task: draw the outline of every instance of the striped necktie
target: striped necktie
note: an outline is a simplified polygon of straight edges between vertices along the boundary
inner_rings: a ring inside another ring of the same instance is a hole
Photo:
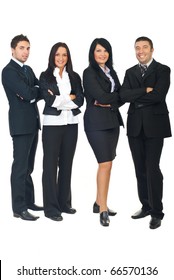
[[[140,71],[141,69],[142,78],[144,76],[147,70],[147,65],[142,64],[138,65],[140,66]]]

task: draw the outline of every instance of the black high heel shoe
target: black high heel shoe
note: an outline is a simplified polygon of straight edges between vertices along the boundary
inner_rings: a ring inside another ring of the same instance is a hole
[[[108,211],[104,211],[100,213],[100,222],[102,226],[109,226],[110,221],[108,213]]]
[[[95,202],[93,206],[93,213],[100,213],[100,206]],[[112,209],[111,211],[108,207],[108,215],[110,216],[114,216],[118,213],[116,211],[115,213]]]

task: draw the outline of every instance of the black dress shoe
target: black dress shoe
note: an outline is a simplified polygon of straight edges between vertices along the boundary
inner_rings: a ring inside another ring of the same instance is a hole
[[[138,219],[143,218],[149,215],[150,215],[150,211],[146,211],[142,209],[138,211],[130,217],[133,219]]]
[[[29,205],[28,208],[29,209],[35,211],[40,211],[44,210],[44,207],[40,206],[35,205],[37,204],[31,204],[33,205]]]
[[[68,214],[75,214],[76,213],[76,209],[72,208],[67,208],[61,211]]]
[[[149,227],[151,228],[149,229],[155,229],[161,226],[161,219],[154,217],[152,217],[150,221]]]
[[[62,221],[63,219],[64,218],[60,215],[55,215],[51,216],[45,216],[48,218],[54,221]]]
[[[109,216],[107,211],[104,211],[100,213],[100,222],[102,226],[109,226],[110,221]]]
[[[95,202],[93,206],[93,213],[99,213],[100,211],[100,206]],[[118,213],[116,212],[115,212],[112,210],[108,208],[108,215],[110,216],[114,216]]]
[[[23,219],[24,220],[30,221],[34,221],[38,219],[40,217],[36,216],[35,216],[31,214],[26,210],[25,210],[20,213],[16,213],[12,214],[14,215],[14,217]]]

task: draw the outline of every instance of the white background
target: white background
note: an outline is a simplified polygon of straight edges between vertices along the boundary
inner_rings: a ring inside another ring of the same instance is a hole
[[[92,213],[92,206],[95,200],[96,190],[96,178],[97,164],[91,149],[87,141],[83,128],[83,120],[84,104],[80,118],[78,143],[73,166],[72,189],[73,206],[78,212],[74,215],[63,214],[64,221],[60,222],[55,222],[45,218],[43,212],[39,213],[40,219],[35,222],[27,222],[12,217],[11,202],[10,177],[12,158],[12,144],[8,126],[8,103],[2,85],[0,85],[0,119],[1,125],[0,148],[0,256],[2,262],[2,280],[32,279],[36,280],[73,279],[79,280],[97,279],[101,280],[128,279],[147,279],[156,280],[173,279],[173,252],[174,248],[173,239],[174,234],[173,219],[174,206],[173,201],[174,192],[173,187],[173,138],[166,139],[161,160],[161,167],[164,177],[164,196],[163,200],[165,216],[161,227],[156,230],[149,230],[149,223],[150,217],[140,220],[132,220],[130,216],[141,207],[138,199],[134,169],[126,135],[126,129],[121,129],[116,158],[113,165],[108,202],[109,207],[117,211],[117,215],[111,218],[110,226],[106,229],[100,225],[98,215]],[[18,1],[6,0],[0,3],[0,71],[9,61],[11,57],[10,41],[13,37],[22,33],[30,38],[31,48],[30,57],[27,62],[33,69],[37,77],[46,69],[50,50],[53,44],[62,41],[67,43],[71,52],[74,69],[82,76],[83,71],[88,65],[88,52],[91,41],[97,37],[103,37],[109,40],[113,48],[114,66],[122,83],[126,69],[137,63],[134,51],[134,40],[140,36],[147,36],[151,38],[154,44],[154,59],[171,67],[171,86],[167,97],[167,101],[173,130],[174,104],[173,92],[174,50],[173,25],[174,27],[172,0],[148,0],[144,1],[132,0],[99,0],[88,1],[78,0],[44,0]],[[71,268],[73,265],[80,270],[82,268],[101,268],[102,276],[17,276],[17,270],[23,266],[27,268]],[[157,267],[159,274],[148,276],[139,275],[123,276],[111,276],[109,271],[113,268],[124,267]],[[40,135],[33,178],[35,183],[36,199],[36,204],[42,205],[42,187],[41,183],[42,169],[42,144]],[[120,110],[126,125],[127,111],[128,105],[126,104]],[[42,121],[43,100],[39,104]]]

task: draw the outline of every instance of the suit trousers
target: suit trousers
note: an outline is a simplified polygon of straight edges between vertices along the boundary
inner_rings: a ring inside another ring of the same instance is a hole
[[[12,137],[13,143],[13,159],[11,177],[12,200],[12,208],[14,213],[19,213],[25,210],[34,203],[34,188],[33,181],[31,175],[33,171],[36,151],[38,140],[38,129],[35,133],[31,134],[20,135],[16,135]]]
[[[131,151],[136,173],[138,191],[139,199],[142,205],[142,209],[146,211],[146,210],[150,211],[152,217],[156,217],[162,219],[164,215],[162,211],[163,209],[162,199],[163,191],[163,176],[161,172],[159,164],[160,164],[160,159],[163,146],[164,138],[152,138],[146,137],[143,130],[142,130],[138,137],[132,137],[128,136],[129,145]]]
[[[71,207],[71,181],[72,165],[77,142],[78,128],[78,124],[69,124],[71,125],[53,126],[43,126],[42,140],[43,144],[43,176],[42,174],[43,191],[44,211],[46,216],[53,216],[59,214],[67,209]]]

